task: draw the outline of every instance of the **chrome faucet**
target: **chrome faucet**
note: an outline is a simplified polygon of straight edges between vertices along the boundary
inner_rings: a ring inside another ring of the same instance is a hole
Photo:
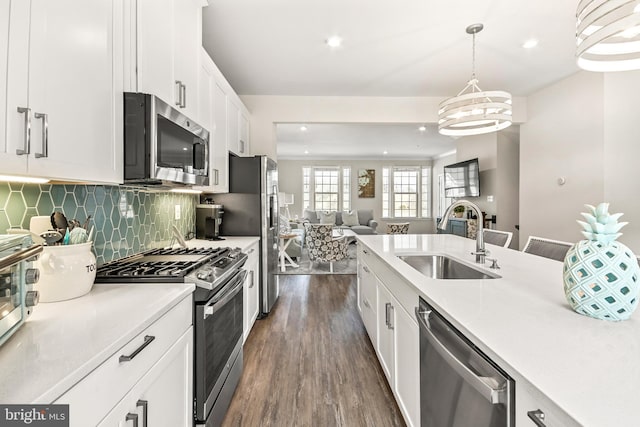
[[[476,251],[473,253],[476,257],[476,263],[485,264],[485,258],[488,253],[485,249],[483,234],[483,218],[482,213],[477,205],[466,200],[460,200],[451,204],[444,213],[438,228],[442,230],[446,230],[449,218],[453,209],[459,206],[467,206],[476,211],[477,219],[476,247]]]

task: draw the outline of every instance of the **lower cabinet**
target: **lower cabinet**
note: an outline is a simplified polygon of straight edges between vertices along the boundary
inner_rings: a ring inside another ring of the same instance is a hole
[[[387,284],[379,279],[383,275],[377,275],[383,266],[368,254],[358,254],[358,300],[361,316],[379,360],[381,366],[407,425],[416,427],[420,425],[419,352],[419,331],[417,322],[409,308],[399,302],[405,300],[418,302],[418,295],[408,298],[404,293],[401,299],[394,296],[392,283]],[[389,277],[387,272],[383,277]]]
[[[138,426],[144,427],[149,426],[183,427],[191,426],[193,422],[193,410],[192,401],[175,397],[192,395],[193,379],[193,331],[192,326],[176,343],[143,377],[123,399],[107,416],[99,425],[100,427],[115,426],[121,427]]]
[[[578,427],[580,425],[545,396],[531,385],[525,380],[516,378],[516,421],[515,425],[519,427],[533,427],[542,425],[546,427]]]
[[[53,403],[69,405],[70,427],[103,426],[144,426],[191,427],[193,423],[193,329],[192,325],[193,307],[192,296],[189,295],[103,362]]]
[[[257,242],[247,249],[248,258],[244,268],[249,271],[243,289],[243,304],[244,308],[243,319],[243,344],[247,338],[256,319],[259,313],[259,281],[260,277],[259,266],[259,242]]]

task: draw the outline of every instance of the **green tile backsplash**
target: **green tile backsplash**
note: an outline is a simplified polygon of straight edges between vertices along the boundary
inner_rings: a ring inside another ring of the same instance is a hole
[[[198,196],[189,194],[165,192],[149,192],[136,188],[113,186],[87,185],[62,185],[5,183],[0,181],[0,233],[10,228],[29,229],[30,217],[38,215],[49,215],[54,211],[62,211],[68,219],[78,219],[82,224],[88,215],[92,216],[90,223],[95,226],[94,237],[94,246],[98,264],[127,256],[149,248],[165,246],[172,240],[171,224],[175,224],[183,235],[195,231],[195,207]],[[179,220],[174,220],[175,205],[180,205],[181,214]]]

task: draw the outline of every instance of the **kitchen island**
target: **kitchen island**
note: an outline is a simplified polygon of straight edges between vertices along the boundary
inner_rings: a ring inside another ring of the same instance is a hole
[[[497,258],[500,270],[491,270],[488,263],[480,267],[474,260],[475,241],[452,235],[381,235],[377,236],[359,236],[359,264],[368,265],[377,278],[397,299],[407,315],[418,303],[418,295],[423,298],[516,381],[516,418],[518,426],[535,425],[527,417],[527,412],[542,407],[553,413],[545,425],[625,426],[638,425],[635,403],[640,387],[640,315],[637,311],[627,322],[610,322],[593,319],[575,313],[565,301],[562,278],[563,263],[488,244],[491,258]],[[496,279],[470,280],[440,280],[428,278],[401,260],[398,255],[425,254],[444,254],[501,277]],[[416,407],[414,403],[405,405],[410,410]],[[414,352],[417,344],[406,352]]]

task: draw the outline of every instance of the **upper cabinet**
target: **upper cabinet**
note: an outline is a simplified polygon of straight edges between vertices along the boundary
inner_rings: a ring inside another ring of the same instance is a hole
[[[53,179],[117,183],[122,182],[122,131],[122,100],[123,80],[122,69],[123,1],[89,2],[78,0],[63,0],[52,2],[45,0],[2,0],[0,6],[0,99],[7,100],[0,105],[0,167],[4,173],[45,177]]]
[[[201,21],[203,1],[193,0],[137,0],[136,18],[131,20],[136,29],[131,35],[135,35],[136,41],[131,43],[137,47],[137,68],[134,67],[136,88],[131,88],[132,91],[154,94],[195,120],[201,121],[198,112],[198,81],[199,55],[201,43]]]

